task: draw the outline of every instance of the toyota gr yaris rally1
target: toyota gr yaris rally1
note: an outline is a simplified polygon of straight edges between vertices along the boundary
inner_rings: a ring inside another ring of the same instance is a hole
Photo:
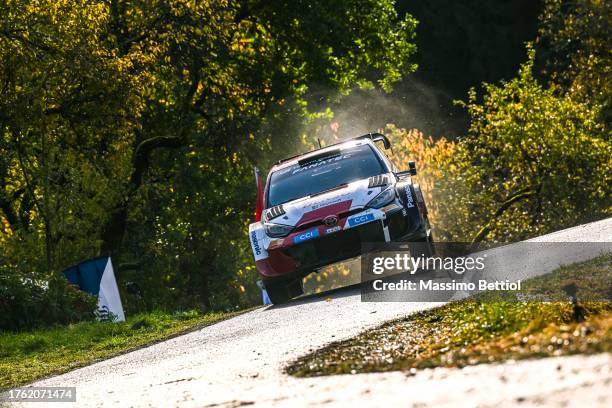
[[[413,162],[409,163],[410,170],[401,172],[383,153],[375,142],[383,142],[385,148],[391,147],[385,135],[376,133],[366,135],[277,162],[270,171],[264,188],[258,188],[258,205],[261,210],[260,219],[249,226],[249,237],[257,268],[272,304],[282,303],[303,293],[302,280],[304,276],[327,265],[361,255],[362,243],[399,241],[427,243],[424,247],[433,250],[431,233],[421,187],[411,179],[417,173]]]

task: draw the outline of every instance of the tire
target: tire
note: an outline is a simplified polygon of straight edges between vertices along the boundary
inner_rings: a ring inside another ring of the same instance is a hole
[[[288,281],[277,281],[265,282],[264,285],[269,298],[272,303],[276,305],[279,304],[283,304],[289,302],[293,298],[303,294],[303,287],[301,278],[287,282]]]
[[[436,252],[432,233],[429,225],[429,221],[426,219],[425,237],[409,242],[408,243],[409,250],[412,257],[418,257],[423,256],[427,258],[433,256]]]
[[[433,249],[433,245],[425,238],[416,241],[408,242],[408,245],[410,254],[413,258],[417,258],[422,256],[426,258],[433,256],[435,254],[435,250]]]

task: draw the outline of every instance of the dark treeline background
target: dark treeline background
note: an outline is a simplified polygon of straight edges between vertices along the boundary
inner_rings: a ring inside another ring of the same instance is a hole
[[[257,278],[246,235],[254,207],[253,164],[266,170],[273,160],[312,148],[318,138],[327,142],[383,127],[396,143],[397,161],[418,160],[439,239],[514,240],[610,215],[610,128],[610,3],[596,0],[436,1],[345,0],[337,1],[225,0],[193,1],[177,0],[6,0],[0,3],[0,327],[12,329],[72,321],[90,317],[91,300],[65,284],[61,271],[78,261],[102,254],[112,255],[126,312],[158,309],[229,309],[258,303]],[[141,293],[126,290],[138,286]]]
[[[515,76],[520,65],[525,59],[525,43],[536,39],[543,2],[531,0],[497,1],[475,0],[458,1],[440,0],[426,1],[398,1],[396,7],[400,16],[408,13],[418,20],[415,42],[418,48],[412,60],[418,65],[418,69],[395,85],[392,93],[379,93],[377,98],[371,98],[371,93],[356,90],[351,96],[343,99],[336,111],[346,112],[348,121],[359,116],[366,106],[366,122],[353,123],[353,131],[358,133],[366,129],[392,123],[404,128],[417,128],[429,135],[455,137],[465,133],[470,124],[466,110],[455,105],[452,101],[465,99],[469,89],[485,82],[497,82],[504,79],[508,80]]]

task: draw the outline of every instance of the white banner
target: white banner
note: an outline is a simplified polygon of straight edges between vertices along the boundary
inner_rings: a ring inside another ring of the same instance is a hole
[[[100,282],[98,306],[100,311],[106,311],[111,313],[116,317],[115,321],[125,321],[125,317],[113,269],[112,265],[111,258],[109,257]]]

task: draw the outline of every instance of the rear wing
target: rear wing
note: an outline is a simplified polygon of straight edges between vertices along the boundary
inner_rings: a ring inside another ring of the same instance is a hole
[[[391,148],[391,144],[389,140],[385,135],[380,133],[374,132],[375,133],[370,133],[362,135],[357,137],[346,139],[344,140],[325,147],[325,148],[345,143],[352,140],[369,139],[373,141],[373,142],[377,142],[382,141],[385,149],[386,150]],[[295,159],[307,153],[295,155],[278,161],[274,164],[277,165]],[[310,152],[311,153],[321,149],[317,149]]]
[[[369,134],[362,135],[349,140],[369,139],[375,142],[382,141],[384,146],[385,150],[391,148],[391,144],[389,140],[384,134],[378,133],[367,133]]]

